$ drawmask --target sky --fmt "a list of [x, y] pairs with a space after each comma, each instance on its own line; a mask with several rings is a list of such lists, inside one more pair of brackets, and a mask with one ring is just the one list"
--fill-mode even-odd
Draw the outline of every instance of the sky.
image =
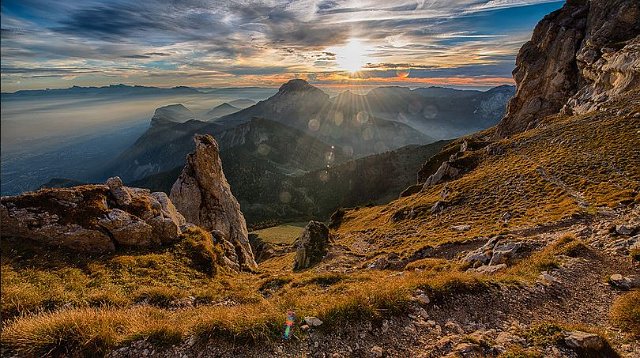
[[535, 24], [545, 15], [561, 7], [565, 1], [535, 0], [303, 0], [298, 1], [208, 0], [57, 0], [3, 0], [1, 4], [1, 83], [3, 92], [41, 88], [65, 88], [73, 85], [99, 86], [119, 83], [167, 87], [180, 85], [202, 87], [277, 86], [292, 78], [302, 78], [319, 85], [345, 86], [394, 84], [415, 87], [430, 85], [482, 87], [513, 83], [511, 76], [518, 50], [530, 37]]

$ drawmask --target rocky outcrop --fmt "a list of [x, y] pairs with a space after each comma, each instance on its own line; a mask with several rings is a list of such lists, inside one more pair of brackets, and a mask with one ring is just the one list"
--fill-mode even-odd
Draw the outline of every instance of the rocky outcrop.
[[539, 121], [547, 116], [559, 113], [582, 113], [599, 108], [599, 105], [630, 90], [640, 88], [640, 57], [639, 53], [640, 17], [640, 3], [636, 0], [570, 0], [559, 10], [548, 15], [536, 26], [531, 40], [522, 47], [516, 59], [516, 68], [513, 73], [517, 86], [516, 96], [509, 102], [507, 114], [498, 126], [497, 131], [498, 136], [505, 137], [536, 126]]
[[188, 222], [197, 225], [210, 231], [215, 230], [219, 231], [226, 241], [232, 244], [236, 254], [234, 259], [240, 268], [246, 270], [256, 270], [257, 266], [249, 243], [246, 223], [238, 202], [233, 195], [223, 172], [217, 143], [211, 135], [196, 135], [194, 138], [196, 150], [187, 156], [186, 164], [181, 174], [172, 187], [170, 197], [172, 201]]
[[78, 251], [96, 253], [112, 252], [121, 247], [153, 247], [176, 240], [181, 233], [180, 227], [185, 224], [185, 220], [164, 193], [152, 193], [145, 189], [125, 187], [120, 179], [116, 177], [108, 180], [106, 185], [87, 185], [70, 188], [46, 189], [15, 196], [1, 198], [0, 217], [2, 224], [1, 236], [23, 238], [55, 246], [61, 246]]
[[497, 236], [487, 241], [482, 247], [470, 252], [463, 258], [463, 262], [474, 268], [479, 272], [490, 273], [506, 267], [523, 258], [530, 254], [534, 247], [532, 243], [520, 241], [513, 241], [501, 236]]
[[441, 164], [441, 165], [435, 173], [428, 177], [424, 184], [424, 187], [427, 187], [438, 184], [444, 181], [450, 180], [456, 178], [460, 174], [460, 170], [452, 166], [450, 162], [445, 162]]
[[323, 223], [315, 221], [310, 221], [305, 228], [302, 234], [296, 241], [296, 253], [293, 270], [302, 270], [313, 266], [320, 262], [327, 254], [330, 242], [330, 236], [328, 227]]

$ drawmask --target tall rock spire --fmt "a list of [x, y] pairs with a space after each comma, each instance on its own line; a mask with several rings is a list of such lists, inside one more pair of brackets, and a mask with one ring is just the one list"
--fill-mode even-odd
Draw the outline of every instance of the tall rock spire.
[[222, 169], [218, 145], [214, 138], [209, 135], [195, 135], [195, 151], [187, 156], [186, 164], [181, 174], [172, 187], [170, 197], [172, 201], [188, 222], [194, 224], [211, 231], [216, 231], [234, 247], [226, 256], [236, 263], [240, 269], [253, 270], [257, 268], [249, 242], [246, 221], [240, 209], [240, 205], [232, 193]]

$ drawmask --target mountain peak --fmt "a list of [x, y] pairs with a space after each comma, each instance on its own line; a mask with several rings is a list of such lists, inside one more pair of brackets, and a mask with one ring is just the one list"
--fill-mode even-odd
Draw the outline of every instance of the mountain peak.
[[195, 117], [191, 111], [182, 104], [170, 104], [156, 109], [152, 118], [151, 124], [154, 125], [165, 123], [171, 123], [175, 122], [178, 123], [185, 122], [191, 119], [195, 119]]
[[319, 90], [319, 89], [311, 85], [306, 81], [302, 79], [292, 79], [282, 85], [279, 89], [279, 93], [284, 93], [297, 92], [304, 91]]

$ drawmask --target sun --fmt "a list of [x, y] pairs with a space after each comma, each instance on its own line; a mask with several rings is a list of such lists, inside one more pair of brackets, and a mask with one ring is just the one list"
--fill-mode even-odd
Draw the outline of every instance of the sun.
[[356, 72], [361, 70], [370, 61], [368, 54], [371, 50], [358, 39], [352, 39], [345, 45], [340, 47], [336, 47], [332, 49], [336, 56], [335, 60], [338, 67], [349, 72]]

